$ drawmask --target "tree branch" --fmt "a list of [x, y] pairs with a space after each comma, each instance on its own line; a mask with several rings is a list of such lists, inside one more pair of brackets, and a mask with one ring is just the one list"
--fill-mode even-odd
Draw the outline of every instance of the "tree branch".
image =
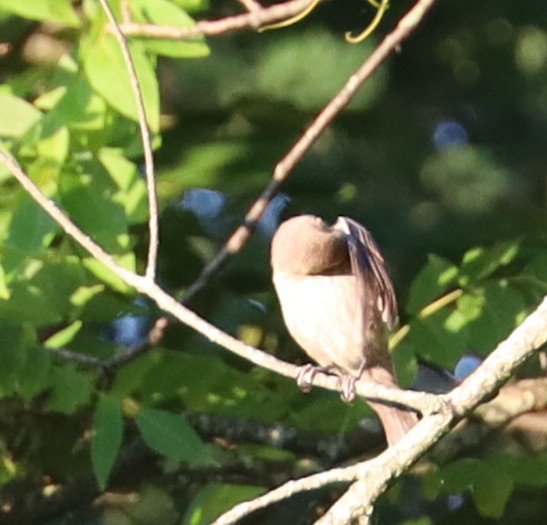
[[[161, 26], [148, 24], [128, 23], [121, 24], [120, 28], [125, 35], [154, 38], [180, 40], [200, 36], [211, 36], [218, 35], [235, 30], [249, 29], [258, 30], [261, 26], [270, 24], [290, 18], [304, 10], [311, 0], [292, 0], [287, 2], [267, 7], [251, 9], [246, 13], [215, 20], [197, 22], [193, 27], [181, 28], [166, 26]], [[250, 6], [250, 1], [246, 2]]]
[[256, 499], [238, 505], [217, 519], [213, 525], [231, 525], [250, 513], [284, 499], [298, 492], [313, 490], [337, 482], [354, 482], [348, 490], [315, 525], [346, 525], [356, 519], [365, 524], [370, 517], [374, 502], [386, 489], [390, 482], [409, 470], [411, 466], [459, 421], [468, 414], [480, 403], [493, 396], [502, 383], [508, 379], [524, 361], [547, 342], [547, 296], [536, 310], [504, 341], [494, 351], [472, 375], [450, 393], [443, 396], [447, 402], [445, 411], [424, 417], [404, 438], [375, 458], [344, 468], [335, 469], [290, 482]]

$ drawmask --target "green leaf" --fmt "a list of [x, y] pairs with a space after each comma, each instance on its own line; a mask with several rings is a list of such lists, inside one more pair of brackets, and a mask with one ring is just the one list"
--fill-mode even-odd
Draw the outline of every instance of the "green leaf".
[[541, 287], [545, 292], [547, 285], [547, 249], [536, 254], [525, 267], [522, 273], [524, 276], [531, 277], [537, 281], [538, 285], [545, 285]]
[[481, 309], [479, 315], [475, 315], [475, 319], [469, 323], [470, 337], [472, 344], [473, 350], [486, 354], [493, 350], [497, 344], [507, 337], [514, 328], [523, 321], [527, 311], [525, 296], [517, 287], [511, 285], [504, 281], [487, 283], [485, 287], [474, 290], [473, 294], [476, 298], [476, 306]]
[[477, 509], [483, 516], [491, 518], [501, 518], [504, 513], [506, 505], [513, 491], [514, 487], [513, 481], [508, 474], [494, 464], [489, 464], [477, 469], [473, 482], [473, 496]]
[[165, 456], [171, 461], [178, 462], [184, 462], [194, 465], [210, 465], [215, 464], [213, 457], [194, 430], [182, 415], [155, 409], [141, 409], [137, 415], [136, 422], [144, 440], [152, 449]]
[[36, 259], [28, 259], [23, 267], [18, 269], [16, 276], [11, 282], [11, 298], [7, 301], [0, 301], [0, 317], [11, 320], [15, 323], [29, 322], [39, 326], [63, 322], [73, 311], [73, 306], [70, 300], [71, 294], [86, 280], [87, 276], [76, 257], [70, 257], [65, 260], [55, 261]]
[[[318, 389], [305, 396], [299, 390], [294, 380], [288, 380], [291, 384], [285, 387], [294, 392], [294, 398], [290, 404], [292, 408], [285, 421], [289, 424], [301, 428], [335, 434], [344, 434], [356, 429], [366, 416], [370, 417], [372, 412], [365, 403], [353, 403], [352, 405], [341, 403], [340, 396], [334, 392], [322, 392]], [[330, 414], [328, 418], [324, 418], [324, 414]]]
[[505, 165], [501, 165], [494, 161], [488, 148], [481, 148], [470, 145], [461, 145], [460, 147], [444, 148], [436, 151], [427, 158], [423, 164], [420, 177], [424, 186], [433, 193], [437, 194], [437, 199], [447, 208], [459, 214], [470, 216], [484, 214], [492, 211], [503, 202], [507, 202], [510, 197], [512, 175]]
[[[328, 31], [315, 29], [286, 35], [284, 39], [273, 39], [258, 61], [253, 72], [242, 70], [242, 80], [248, 84], [241, 87], [248, 93], [258, 91], [253, 86], [258, 86], [259, 92], [269, 98], [291, 104], [303, 111], [315, 111], [323, 106], [339, 88], [339, 78], [348, 76], [357, 69], [362, 60], [363, 53], [371, 52], [373, 45], [372, 41], [364, 41], [360, 50], [354, 46], [348, 47], [344, 41]], [[349, 108], [362, 110], [374, 105], [385, 87], [387, 75], [385, 69], [380, 69], [350, 102]], [[248, 83], [248, 74], [256, 76]]]
[[507, 455], [491, 459], [494, 468], [498, 468], [508, 473], [515, 482], [527, 486], [538, 487], [543, 486], [547, 486], [547, 452], [541, 452], [529, 456], [515, 455]]
[[51, 336], [44, 342], [44, 346], [48, 348], [52, 348], [56, 349], [64, 347], [70, 343], [81, 328], [83, 324], [81, 320], [77, 320], [60, 330], [55, 333]]
[[10, 295], [10, 292], [7, 285], [5, 272], [1, 264], [0, 265], [0, 300], [5, 299], [9, 299]]
[[62, 173], [59, 183], [59, 188], [63, 206], [71, 218], [79, 227], [111, 253], [122, 254], [128, 250], [129, 240], [127, 233], [127, 220], [123, 206], [118, 201], [118, 193], [108, 174], [100, 164], [93, 162], [87, 162], [83, 167], [84, 171], [80, 173]]
[[233, 485], [214, 483], [210, 483], [203, 488], [195, 497], [182, 522], [182, 525], [205, 525], [210, 523], [221, 514], [233, 507], [237, 504], [247, 500], [252, 499], [264, 493], [265, 489], [262, 487], [247, 485]]
[[71, 27], [79, 27], [80, 21], [76, 13], [69, 0], [0, 0], [0, 8], [30, 19], [53, 21]]
[[411, 286], [406, 307], [407, 312], [414, 315], [418, 314], [423, 308], [436, 299], [453, 286], [457, 282], [458, 272], [457, 267], [447, 260], [435, 255], [429, 255], [427, 264], [414, 280]]
[[452, 369], [468, 346], [468, 331], [467, 324], [463, 318], [454, 316], [453, 312], [446, 310], [442, 310], [431, 315], [424, 319], [418, 318], [412, 320], [410, 334], [408, 340], [414, 349], [415, 353], [430, 362], [446, 368]]
[[492, 248], [479, 247], [471, 249], [465, 253], [460, 270], [460, 284], [466, 285], [473, 281], [486, 278], [500, 267], [508, 264], [515, 259], [519, 252], [520, 242], [509, 242], [499, 244]]
[[466, 458], [440, 468], [434, 475], [425, 477], [423, 485], [424, 495], [431, 499], [437, 497], [440, 493], [451, 494], [462, 493], [470, 489], [478, 511], [484, 516], [492, 518], [498, 518], [502, 516], [508, 500], [514, 489], [514, 481], [509, 471], [505, 469], [502, 458], [492, 458], [488, 460], [479, 460]]
[[72, 414], [81, 406], [88, 403], [93, 389], [93, 384], [91, 379], [88, 375], [78, 371], [73, 364], [67, 364], [53, 369], [51, 387], [52, 387], [51, 396], [47, 405], [48, 410], [62, 412], [66, 414]]
[[24, 331], [19, 327], [3, 323], [0, 326], [0, 397], [9, 395], [13, 392], [19, 376], [22, 371], [27, 360], [27, 346], [25, 343]]
[[105, 102], [101, 97], [94, 93], [88, 79], [79, 72], [65, 88], [65, 93], [55, 107], [55, 112], [64, 123], [72, 130], [85, 131], [87, 139], [89, 141], [89, 132], [94, 131], [99, 131], [103, 134], [106, 126], [107, 112], [107, 106]]
[[[100, 280], [105, 283], [113, 289], [123, 294], [127, 294], [128, 295], [133, 293], [133, 288], [129, 285], [119, 276], [95, 258], [91, 257], [88, 257], [82, 260], [82, 265]], [[129, 253], [124, 256], [119, 256], [115, 257], [116, 262], [125, 268], [134, 271], [136, 266], [136, 260], [133, 253]]]
[[51, 358], [50, 354], [43, 346], [30, 345], [27, 350], [27, 357], [26, 362], [17, 379], [17, 390], [20, 396], [26, 401], [30, 401], [36, 396], [44, 391], [50, 385]]
[[[96, 39], [88, 38], [82, 41], [81, 50], [85, 72], [93, 89], [99, 94], [115, 109], [125, 116], [138, 122], [138, 114], [135, 97], [120, 47], [115, 38], [106, 31], [102, 31]], [[155, 73], [155, 64], [151, 57], [146, 54], [145, 45], [140, 42], [131, 42], [131, 53], [137, 73], [146, 110], [147, 120], [152, 131], [159, 131], [159, 93], [158, 80]]]
[[54, 112], [47, 115], [44, 120], [39, 140], [36, 145], [38, 156], [42, 159], [47, 159], [53, 161], [60, 166], [64, 163], [68, 156], [70, 143], [70, 134], [68, 129], [60, 119], [57, 114]]
[[19, 204], [14, 211], [10, 224], [8, 237], [5, 243], [5, 247], [9, 249], [6, 255], [6, 259], [4, 263], [6, 270], [9, 271], [21, 262], [50, 244], [54, 236], [58, 232], [59, 227], [31, 197], [23, 195]]
[[120, 369], [116, 375], [112, 388], [112, 392], [121, 397], [125, 397], [131, 395], [139, 388], [147, 374], [156, 366], [162, 350], [151, 348], [148, 352], [136, 359], [128, 363]]
[[147, 190], [146, 185], [143, 179], [140, 175], [136, 165], [125, 158], [120, 150], [106, 148], [102, 148], [99, 153], [99, 159], [116, 184], [120, 191], [117, 194], [117, 199], [124, 207], [127, 218], [130, 223], [134, 223], [145, 222], [148, 216], [147, 199]]
[[[156, 403], [179, 398], [191, 411], [212, 411], [223, 414], [243, 414], [247, 417], [266, 421], [278, 420], [286, 414], [287, 410], [284, 396], [272, 395], [272, 391], [267, 387], [263, 378], [242, 371], [230, 366], [216, 353], [212, 355], [197, 355], [179, 352], [162, 352], [162, 355], [154, 355], [155, 365], [141, 380], [138, 392], [145, 399], [153, 399]], [[197, 337], [185, 343], [191, 348], [206, 354], [207, 346], [198, 346], [203, 340]], [[296, 396], [302, 397], [296, 386], [293, 391]]]
[[100, 397], [97, 406], [95, 414], [95, 419], [94, 434], [91, 445], [91, 456], [94, 472], [101, 490], [106, 488], [108, 481], [121, 447], [123, 435], [123, 417], [119, 399], [113, 398], [105, 395]]
[[[31, 128], [41, 120], [43, 114], [33, 106], [24, 100], [9, 93], [4, 91], [0, 91], [0, 114], [2, 117], [0, 120], [0, 137], [21, 137]], [[18, 1], [19, 5], [23, 3]]]
[[[179, 8], [171, 2], [164, 0], [135, 0], [131, 5], [135, 21], [139, 23], [145, 23], [157, 25], [165, 25], [178, 28], [186, 28], [193, 27], [196, 23], [186, 12]], [[173, 40], [151, 39], [146, 40], [146, 48], [155, 54], [181, 58], [193, 58], [207, 56], [210, 52], [209, 48], [205, 43], [203, 36], [195, 36], [197, 37], [177, 41]]]

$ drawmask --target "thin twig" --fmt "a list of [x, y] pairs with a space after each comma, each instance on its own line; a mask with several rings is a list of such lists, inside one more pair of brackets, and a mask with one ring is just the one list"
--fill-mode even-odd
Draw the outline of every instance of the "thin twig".
[[235, 30], [248, 29], [258, 30], [261, 26], [291, 17], [300, 12], [308, 5], [310, 0], [292, 0], [284, 3], [253, 10], [246, 13], [215, 20], [197, 22], [194, 26], [184, 28], [132, 23], [121, 24], [120, 28], [125, 35], [155, 38], [180, 40], [205, 35], [213, 36]]
[[122, 52], [127, 68], [136, 103], [144, 155], [148, 197], [149, 217], [148, 221], [149, 233], [149, 241], [147, 262], [145, 276], [151, 280], [155, 280], [157, 264], [157, 257], [159, 241], [158, 231], [159, 227], [157, 194], [156, 190], [154, 162], [150, 133], [147, 121], [146, 111], [137, 73], [127, 40], [115, 18], [111, 8], [107, 0], [98, 0], [106, 14]]
[[239, 2], [248, 10], [246, 11], [253, 12], [262, 9], [262, 7], [260, 3], [255, 0], [239, 0]]

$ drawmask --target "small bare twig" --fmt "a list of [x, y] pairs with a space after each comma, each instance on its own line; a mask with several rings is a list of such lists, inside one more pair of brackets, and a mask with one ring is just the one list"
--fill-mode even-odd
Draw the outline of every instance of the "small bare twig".
[[262, 7], [258, 1], [254, 0], [239, 0], [240, 3], [250, 12], [258, 11], [258, 10], [262, 9]]
[[250, 29], [258, 30], [262, 26], [289, 18], [301, 12], [309, 4], [310, 0], [292, 0], [284, 3], [257, 9], [249, 9], [247, 13], [226, 17], [218, 20], [204, 21], [197, 22], [194, 26], [183, 28], [147, 24], [127, 23], [120, 25], [122, 32], [128, 36], [181, 40], [198, 36], [213, 36], [235, 30]]
[[152, 347], [158, 346], [163, 339], [166, 329], [174, 322], [169, 318], [165, 316], [158, 317], [149, 331], [145, 339], [130, 346], [123, 351], [108, 359], [100, 359], [96, 357], [62, 348], [63, 349], [50, 349], [51, 352], [61, 358], [83, 364], [88, 366], [92, 366], [107, 370], [114, 369], [133, 360], [137, 357], [145, 352]]
[[156, 191], [154, 161], [149, 128], [147, 122], [146, 111], [136, 69], [132, 58], [128, 43], [118, 24], [107, 0], [99, 0], [100, 3], [108, 18], [114, 34], [117, 39], [125, 61], [133, 90], [137, 107], [139, 125], [144, 153], [149, 212], [148, 224], [149, 228], [149, 241], [147, 262], [145, 274], [148, 279], [155, 280], [159, 239], [158, 231], [159, 226], [157, 192]]

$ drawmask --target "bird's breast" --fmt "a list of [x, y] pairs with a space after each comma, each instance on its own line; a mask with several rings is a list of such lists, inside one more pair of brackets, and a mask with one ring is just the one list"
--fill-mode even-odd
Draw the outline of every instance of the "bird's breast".
[[357, 373], [364, 361], [367, 346], [370, 342], [370, 327], [364, 326], [365, 319], [364, 310], [364, 298], [358, 296], [355, 277], [350, 275], [312, 276], [294, 276], [276, 272], [273, 279], [280, 302], [285, 323], [291, 335], [313, 360], [323, 366], [334, 364], [349, 372]]

